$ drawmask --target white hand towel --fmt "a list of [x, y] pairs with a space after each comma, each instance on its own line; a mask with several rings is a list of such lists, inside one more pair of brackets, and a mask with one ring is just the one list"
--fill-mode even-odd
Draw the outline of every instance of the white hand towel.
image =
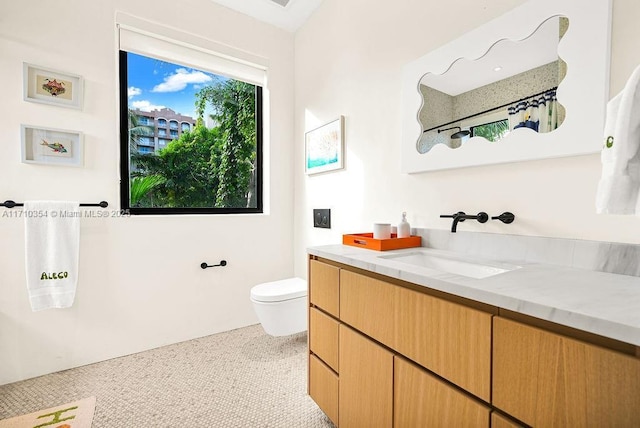
[[596, 201], [596, 212], [607, 214], [640, 214], [640, 201], [638, 197], [640, 192], [640, 65], [632, 74], [622, 91], [607, 104], [607, 113], [604, 136], [605, 140], [601, 155], [602, 167], [602, 176], [598, 186]]
[[32, 310], [37, 311], [49, 308], [66, 308], [71, 306], [74, 300], [78, 276], [80, 221], [79, 202], [47, 201], [25, 201], [23, 214], [25, 219], [25, 246], [27, 287]]

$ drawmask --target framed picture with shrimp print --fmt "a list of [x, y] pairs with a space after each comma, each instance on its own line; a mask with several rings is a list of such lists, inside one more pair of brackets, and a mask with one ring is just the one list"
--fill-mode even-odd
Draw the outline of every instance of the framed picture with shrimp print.
[[82, 109], [83, 89], [83, 78], [80, 76], [41, 67], [26, 63], [23, 63], [23, 97], [25, 101], [56, 105], [71, 108]]
[[21, 125], [21, 151], [23, 163], [79, 167], [83, 165], [83, 148], [82, 133], [75, 131], [37, 127], [26, 125]]

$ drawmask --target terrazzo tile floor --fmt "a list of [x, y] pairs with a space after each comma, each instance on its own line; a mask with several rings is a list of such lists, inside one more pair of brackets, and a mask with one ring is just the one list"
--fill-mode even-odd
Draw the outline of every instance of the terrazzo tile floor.
[[0, 420], [92, 396], [97, 398], [93, 428], [231, 427], [235, 428], [272, 427], [276, 428], [333, 427], [332, 424], [306, 393], [306, 333], [279, 338], [266, 335], [259, 324], [181, 343], [6, 385], [0, 386]]

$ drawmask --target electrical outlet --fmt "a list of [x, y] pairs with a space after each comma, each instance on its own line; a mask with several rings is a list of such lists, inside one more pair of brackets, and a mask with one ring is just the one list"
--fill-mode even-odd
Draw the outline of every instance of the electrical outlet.
[[319, 228], [324, 228], [331, 229], [331, 209], [313, 209], [313, 217], [314, 227]]

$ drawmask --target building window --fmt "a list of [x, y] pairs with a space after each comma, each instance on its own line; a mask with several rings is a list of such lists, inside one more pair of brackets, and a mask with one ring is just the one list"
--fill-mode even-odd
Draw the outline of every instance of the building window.
[[[121, 50], [120, 54], [121, 146], [121, 207], [135, 214], [261, 213], [263, 209], [262, 194], [262, 86], [157, 58]], [[150, 125], [147, 130], [154, 136], [138, 135], [136, 144], [132, 139], [131, 121], [126, 118], [140, 114], [143, 108], [153, 118], [158, 129]], [[157, 151], [140, 142], [153, 141], [154, 137], [166, 137], [167, 121], [169, 125], [171, 140], [159, 139]]]

